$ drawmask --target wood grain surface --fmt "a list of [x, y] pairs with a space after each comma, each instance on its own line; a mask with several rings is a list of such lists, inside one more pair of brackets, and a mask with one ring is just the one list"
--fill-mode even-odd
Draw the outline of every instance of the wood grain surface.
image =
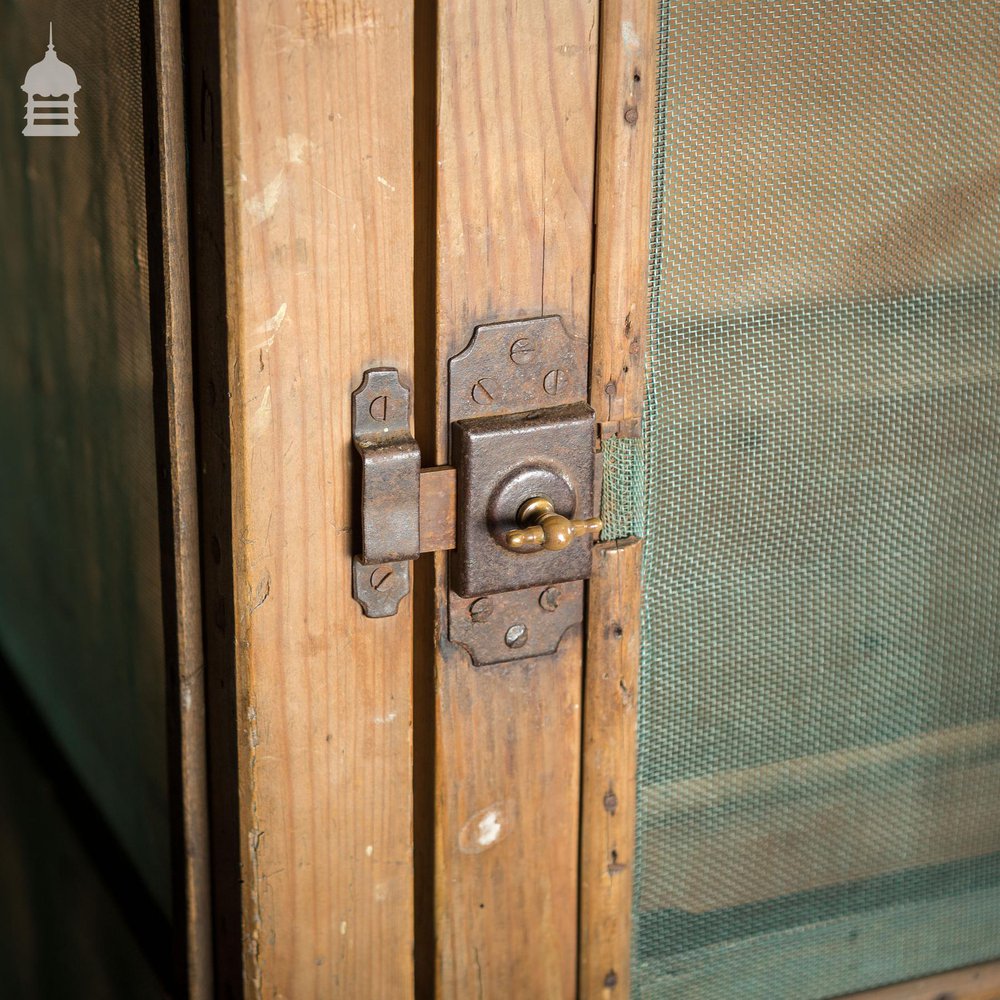
[[594, 572], [590, 582], [591, 599], [602, 598], [601, 607], [591, 606], [588, 622], [583, 708], [583, 771], [581, 800], [579, 997], [629, 997], [636, 812], [636, 765], [640, 619], [636, 611], [640, 603], [641, 541], [632, 539], [602, 543], [594, 548]]
[[[437, 461], [447, 461], [447, 360], [466, 346], [476, 324], [550, 314], [561, 314], [571, 335], [586, 339], [589, 329], [596, 98], [597, 4], [586, 0], [553, 0], [529, 4], [441, 1], [438, 7], [436, 250], [437, 304], [436, 315]], [[581, 635], [578, 629], [566, 635], [554, 656], [475, 670], [465, 653], [446, 642], [447, 621], [439, 617], [435, 674], [435, 773], [436, 845], [434, 871], [437, 994], [442, 998], [571, 997], [575, 995], [581, 675]], [[445, 559], [436, 556], [439, 616], [446, 607]]]
[[992, 962], [947, 972], [939, 975], [854, 994], [844, 1000], [1000, 1000], [1000, 962]]
[[[193, 85], [196, 143], [211, 162], [212, 130], [221, 127], [217, 160], [198, 167], [203, 182], [224, 196], [225, 323], [228, 328], [223, 364], [210, 364], [202, 390], [213, 439], [228, 442], [217, 460], [232, 463], [231, 506], [216, 499], [206, 547], [224, 567], [227, 531], [232, 542], [231, 604], [225, 604], [225, 573], [218, 573], [209, 594], [217, 652], [231, 634], [242, 890], [242, 986], [247, 996], [405, 998], [413, 993], [413, 927], [411, 741], [411, 621], [409, 600], [393, 619], [367, 620], [351, 597], [352, 463], [350, 396], [366, 368], [388, 364], [413, 377], [412, 16], [409, 6], [386, 0], [371, 3], [225, 0], [219, 5], [217, 91], [210, 73]], [[218, 251], [220, 233], [207, 226], [200, 236], [207, 258]], [[238, 993], [240, 969], [224, 968], [222, 987]], [[207, 302], [202, 336], [211, 339], [212, 310], [221, 304]], [[212, 680], [216, 698], [225, 701], [226, 676]]]
[[[595, 548], [594, 574], [587, 587], [588, 621], [584, 698], [583, 781], [581, 800], [581, 858], [579, 996], [587, 998], [629, 997], [631, 982], [631, 922], [636, 810], [636, 762], [642, 548], [637, 538], [602, 544]], [[641, 434], [647, 330], [651, 165], [655, 110], [658, 6], [646, 0], [609, 0], [601, 5], [600, 66], [590, 400], [602, 428], [602, 441]]]

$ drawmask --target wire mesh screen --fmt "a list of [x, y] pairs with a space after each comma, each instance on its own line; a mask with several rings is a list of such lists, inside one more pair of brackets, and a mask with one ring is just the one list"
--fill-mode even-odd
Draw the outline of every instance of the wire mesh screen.
[[[1000, 32], [1000, 9], [990, 3], [676, 0], [662, 5], [645, 471], [630, 453], [609, 460], [609, 501], [644, 524], [646, 547], [639, 763], [639, 840], [634, 921], [635, 996], [744, 999], [825, 998], [1000, 956]], [[645, 504], [632, 502], [645, 475]]]

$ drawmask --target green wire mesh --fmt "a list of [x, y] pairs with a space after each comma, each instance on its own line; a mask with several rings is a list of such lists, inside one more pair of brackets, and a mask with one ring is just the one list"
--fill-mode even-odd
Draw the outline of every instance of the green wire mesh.
[[645, 998], [801, 1000], [836, 996], [1000, 956], [1000, 9], [992, 4], [919, 0], [755, 3], [679, 0], [662, 4], [651, 261], [651, 327], [643, 461], [635, 443], [608, 442], [604, 504], [609, 537], [641, 532], [646, 539], [639, 736], [639, 825], [633, 925], [634, 996]]

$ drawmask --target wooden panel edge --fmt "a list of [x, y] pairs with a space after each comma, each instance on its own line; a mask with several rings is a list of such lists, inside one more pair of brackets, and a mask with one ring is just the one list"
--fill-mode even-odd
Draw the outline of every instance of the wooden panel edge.
[[968, 967], [920, 979], [878, 988], [845, 996], [840, 1000], [1000, 1000], [1000, 960]]
[[583, 704], [583, 755], [581, 800], [579, 996], [586, 999], [630, 996], [630, 949], [635, 837], [636, 801], [637, 700], [640, 636], [639, 616], [642, 548], [640, 539], [631, 538], [598, 544], [594, 549], [594, 570], [589, 584], [590, 612], [588, 619]]
[[[630, 992], [631, 914], [636, 812], [636, 757], [641, 595], [641, 543], [635, 538], [595, 546], [594, 573], [588, 587], [587, 640], [584, 681], [583, 766], [581, 810], [581, 885], [579, 927], [579, 995], [583, 998], [627, 997]], [[648, 268], [659, 5], [652, 0], [604, 0], [600, 21], [599, 92], [590, 399], [605, 433], [633, 435], [639, 430], [644, 398], [644, 362], [648, 329]]]
[[180, 0], [148, 0], [141, 7], [143, 59], [143, 101], [147, 120], [146, 189], [150, 274], [150, 302], [159, 484], [167, 679], [168, 744], [171, 804], [175, 974], [177, 988], [193, 1000], [207, 1000], [213, 990], [207, 769], [194, 385], [187, 214], [186, 146]]
[[607, 0], [602, 5], [600, 24], [600, 52], [591, 370], [591, 403], [601, 424], [620, 422], [627, 427], [642, 416], [644, 389], [644, 363], [648, 326], [648, 285], [652, 154], [655, 120], [658, 5], [654, 0]]
[[234, 120], [225, 130], [228, 220], [234, 235], [229, 273], [230, 378], [233, 469], [234, 588], [242, 840], [244, 984], [250, 995], [390, 997], [402, 1000], [413, 995], [412, 600], [405, 600], [393, 618], [367, 619], [351, 596], [352, 498], [351, 394], [366, 367], [392, 365], [413, 382], [412, 6], [389, 0], [303, 5], [296, 0], [226, 0], [233, 22]]

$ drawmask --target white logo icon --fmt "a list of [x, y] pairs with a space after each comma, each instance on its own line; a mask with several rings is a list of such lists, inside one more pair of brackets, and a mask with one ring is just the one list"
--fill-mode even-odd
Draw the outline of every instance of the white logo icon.
[[51, 22], [48, 48], [43, 60], [31, 66], [26, 75], [22, 89], [28, 96], [26, 107], [26, 125], [22, 134], [29, 136], [75, 136], [80, 134], [76, 124], [75, 95], [81, 88], [73, 69], [57, 57], [52, 39], [52, 27]]

